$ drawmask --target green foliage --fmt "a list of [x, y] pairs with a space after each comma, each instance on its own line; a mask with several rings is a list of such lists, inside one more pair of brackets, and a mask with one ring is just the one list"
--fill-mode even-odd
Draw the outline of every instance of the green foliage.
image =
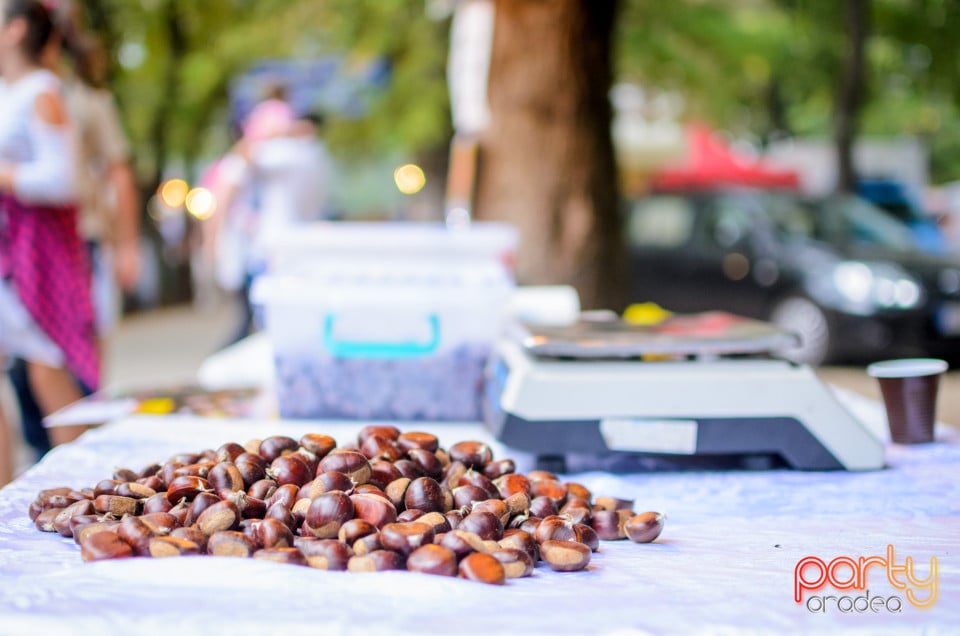
[[[357, 64], [386, 58], [392, 71], [389, 87], [373, 99], [368, 116], [358, 120], [332, 119], [327, 135], [336, 154], [355, 160], [378, 155], [418, 154], [444, 145], [451, 134], [445, 76], [449, 20], [429, 20], [421, 0], [88, 0], [83, 3], [92, 22], [113, 53], [125, 59], [142, 46], [142, 64], [117, 68], [113, 81], [135, 147], [140, 171], [148, 182], [160, 169], [160, 163], [210, 156], [224, 150], [227, 89], [232, 78], [260, 60], [342, 54]], [[621, 0], [616, 43], [617, 79], [681, 93], [686, 98], [686, 116], [704, 118], [719, 126], [762, 137], [784, 127], [794, 134], [827, 136], [831, 132], [834, 93], [846, 46], [840, 0]], [[960, 0], [873, 0], [867, 93], [861, 121], [861, 132], [880, 135], [923, 134], [930, 138], [935, 179], [960, 178], [960, 128], [958, 124], [960, 37]]]

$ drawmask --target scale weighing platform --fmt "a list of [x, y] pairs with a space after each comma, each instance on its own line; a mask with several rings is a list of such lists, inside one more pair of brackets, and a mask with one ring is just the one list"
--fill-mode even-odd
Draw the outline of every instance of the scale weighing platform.
[[771, 357], [770, 353], [796, 344], [796, 337], [769, 324], [719, 312], [675, 316], [649, 326], [630, 325], [612, 315], [599, 320], [584, 316], [570, 326], [553, 327], [513, 324], [496, 346], [486, 372], [485, 425], [504, 445], [536, 455], [538, 468], [564, 473], [569, 457], [588, 456], [604, 460], [632, 457], [670, 459], [673, 463], [699, 465], [717, 462], [729, 467], [752, 468], [788, 467], [805, 470], [870, 470], [884, 467], [884, 445], [844, 408], [810, 367]]

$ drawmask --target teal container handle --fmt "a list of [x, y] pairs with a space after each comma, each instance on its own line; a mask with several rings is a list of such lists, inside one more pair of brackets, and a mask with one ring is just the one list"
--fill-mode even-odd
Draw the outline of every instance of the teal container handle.
[[410, 358], [426, 356], [433, 352], [438, 348], [440, 341], [440, 317], [436, 314], [429, 314], [427, 318], [431, 333], [429, 339], [424, 342], [411, 341], [389, 342], [338, 340], [333, 333], [336, 320], [336, 316], [329, 314], [325, 317], [323, 335], [323, 344], [332, 356], [342, 358]]

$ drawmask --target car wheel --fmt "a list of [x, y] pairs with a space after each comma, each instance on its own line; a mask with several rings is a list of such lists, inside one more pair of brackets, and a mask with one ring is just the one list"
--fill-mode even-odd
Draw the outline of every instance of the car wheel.
[[822, 364], [829, 359], [831, 351], [831, 338], [830, 327], [827, 317], [821, 308], [807, 298], [796, 296], [781, 300], [771, 312], [770, 321], [784, 330], [795, 333], [800, 337], [801, 343], [798, 347], [778, 350], [777, 355], [791, 361], [817, 366]]

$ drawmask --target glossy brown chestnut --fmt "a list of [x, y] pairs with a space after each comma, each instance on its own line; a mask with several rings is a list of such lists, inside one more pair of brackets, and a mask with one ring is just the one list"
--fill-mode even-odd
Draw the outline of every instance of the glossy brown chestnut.
[[591, 526], [601, 540], [621, 540], [627, 537], [624, 527], [625, 522], [634, 515], [628, 511], [600, 509], [595, 511], [592, 516]]
[[142, 501], [137, 499], [115, 495], [100, 495], [94, 499], [94, 506], [97, 512], [104, 514], [109, 514], [118, 518], [126, 514], [138, 515], [142, 507]]
[[139, 499], [145, 499], [158, 493], [154, 489], [134, 481], [123, 483], [117, 486], [115, 493], [116, 495]]
[[121, 558], [126, 558], [134, 556], [133, 548], [119, 537], [117, 533], [110, 531], [99, 531], [83, 535], [80, 540], [82, 561], [94, 561]]
[[201, 492], [209, 492], [213, 490], [209, 483], [206, 479], [196, 476], [188, 475], [184, 475], [173, 478], [168, 484], [167, 493], [168, 500], [173, 504], [179, 503], [181, 500], [192, 501], [195, 496]]
[[586, 545], [594, 552], [599, 551], [599, 537], [592, 527], [585, 524], [575, 523], [574, 528], [576, 535], [580, 537], [578, 540]]
[[151, 528], [147, 525], [138, 517], [130, 515], [126, 515], [121, 520], [116, 534], [129, 545], [136, 556], [145, 556], [149, 555], [149, 540], [155, 536]]
[[318, 460], [321, 459], [336, 448], [336, 442], [334, 438], [326, 435], [311, 433], [307, 433], [300, 438], [299, 443], [300, 447], [304, 448], [317, 456]]
[[336, 538], [343, 524], [353, 519], [355, 511], [353, 502], [349, 496], [341, 492], [329, 492], [314, 499], [310, 504], [305, 517], [303, 529], [316, 538], [327, 539]]
[[240, 513], [236, 505], [228, 501], [221, 501], [205, 509], [198, 517], [196, 525], [205, 535], [210, 536], [217, 532], [232, 530], [237, 528], [241, 517]]
[[654, 541], [661, 533], [663, 529], [665, 521], [665, 515], [655, 512], [645, 512], [634, 516], [627, 520], [624, 524], [624, 529], [629, 539], [634, 542], [641, 543], [646, 543]]
[[412, 448], [407, 453], [408, 459], [414, 463], [422, 474], [437, 480], [442, 479], [443, 467], [440, 461], [434, 453], [420, 448]]
[[281, 501], [267, 509], [264, 518], [271, 518], [279, 521], [288, 527], [293, 531], [302, 525], [302, 520], [298, 523], [298, 517], [293, 514], [292, 509], [286, 507]]
[[256, 549], [255, 541], [243, 533], [238, 531], [222, 531], [210, 535], [207, 541], [207, 553], [216, 556], [241, 557], [250, 557]]
[[471, 513], [482, 512], [488, 512], [496, 516], [500, 519], [501, 525], [505, 527], [509, 521], [511, 515], [511, 511], [505, 502], [499, 499], [487, 499], [487, 500], [475, 502], [471, 507]]
[[231, 461], [222, 461], [213, 467], [208, 474], [207, 478], [213, 488], [218, 491], [224, 490], [243, 491], [246, 489], [242, 475], [236, 465]]
[[258, 454], [268, 462], [272, 462], [277, 458], [287, 453], [295, 451], [300, 445], [298, 441], [283, 435], [273, 435], [265, 438], [261, 441]]
[[446, 515], [436, 512], [429, 512], [417, 518], [417, 521], [431, 525], [434, 529], [434, 533], [437, 534], [447, 532], [452, 529]]
[[284, 564], [306, 566], [307, 562], [303, 554], [297, 548], [289, 547], [277, 547], [273, 548], [265, 548], [255, 551], [252, 556], [254, 559], [271, 561]]
[[296, 537], [294, 541], [294, 547], [298, 548], [305, 557], [307, 565], [317, 569], [333, 571], [341, 571], [346, 570], [348, 561], [353, 555], [353, 551], [348, 547], [339, 541], [331, 539], [319, 539], [307, 537]]
[[194, 542], [187, 539], [170, 536], [154, 537], [149, 540], [147, 554], [152, 557], [157, 558], [194, 555], [202, 554], [201, 546]]
[[384, 492], [388, 500], [399, 510], [404, 510], [404, 500], [406, 491], [412, 481], [409, 477], [400, 477], [390, 482], [385, 488]]
[[488, 499], [488, 493], [481, 488], [473, 485], [456, 486], [452, 491], [453, 508], [465, 508], [470, 509], [474, 503], [484, 501]]
[[517, 493], [523, 493], [529, 496], [531, 493], [531, 486], [529, 481], [523, 474], [517, 473], [509, 473], [496, 478], [493, 482], [501, 498], [505, 499]]
[[102, 522], [102, 517], [98, 514], [89, 514], [87, 515], [75, 515], [71, 517], [69, 522], [72, 536], [76, 539], [76, 536], [82, 527], [94, 523]]
[[337, 471], [323, 471], [318, 472], [314, 482], [323, 485], [323, 491], [316, 494], [323, 494], [323, 492], [336, 491], [351, 492], [355, 486], [354, 482], [344, 473]]
[[299, 487], [293, 484], [287, 484], [279, 486], [265, 503], [268, 509], [278, 503], [280, 503], [288, 509], [292, 508], [299, 494]]
[[380, 534], [378, 530], [377, 532], [363, 536], [355, 540], [350, 546], [356, 555], [363, 555], [371, 553], [371, 552], [384, 549], [380, 541]]
[[458, 570], [460, 577], [470, 580], [484, 583], [501, 585], [505, 583], [506, 576], [504, 566], [494, 557], [489, 554], [480, 552], [475, 552], [464, 557], [459, 563]]
[[[55, 521], [57, 517], [64, 508], [50, 508], [40, 513], [36, 518], [34, 522], [37, 529], [44, 532], [57, 532]], [[110, 495], [102, 495], [106, 497]]]
[[278, 485], [274, 480], [265, 478], [256, 481], [247, 488], [247, 494], [252, 497], [265, 501], [271, 497], [277, 489]]
[[547, 497], [553, 501], [555, 505], [559, 508], [565, 503], [568, 493], [565, 485], [558, 480], [547, 479], [543, 479], [535, 482], [531, 482], [531, 494], [534, 498], [543, 496]]
[[367, 425], [362, 428], [358, 435], [358, 445], [362, 446], [367, 439], [372, 436], [379, 436], [391, 441], [396, 441], [400, 435], [400, 430], [394, 426], [390, 425]]
[[192, 542], [198, 546], [201, 552], [207, 552], [208, 537], [195, 527], [179, 527], [172, 530], [167, 536]]
[[[98, 482], [94, 488], [94, 495], [98, 496], [106, 494], [111, 495], [116, 494], [116, 487], [125, 482], [114, 479], [105, 479]], [[55, 492], [61, 489], [50, 489], [48, 497], [51, 501], [51, 507], [64, 507], [69, 504], [64, 497], [69, 491], [69, 489], [62, 489], [66, 491], [62, 493]], [[58, 496], [63, 498], [64, 503], [57, 505], [52, 503], [53, 498]], [[42, 499], [44, 496], [42, 493], [38, 499]]]
[[319, 464], [320, 458], [314, 453], [301, 447], [292, 453], [292, 456], [297, 458], [304, 462], [308, 469], [308, 473], [311, 479], [314, 475], [315, 477], [317, 467]]
[[62, 509], [55, 515], [53, 523], [55, 529], [61, 536], [68, 537], [73, 537], [73, 530], [71, 524], [71, 519], [75, 516], [87, 516], [96, 513], [93, 504], [90, 500], [85, 499], [73, 503]]
[[483, 468], [483, 474], [491, 480], [495, 480], [500, 477], [507, 474], [513, 474], [516, 469], [515, 462], [511, 459], [508, 458], [489, 462]]
[[394, 462], [394, 466], [401, 475], [412, 480], [417, 478], [423, 476], [419, 466], [410, 460], [403, 458], [405, 459], [400, 459]]
[[221, 500], [214, 492], [202, 492], [197, 494], [189, 504], [186, 516], [182, 525], [187, 526], [195, 525], [201, 513], [211, 506], [220, 502]]
[[422, 449], [435, 454], [439, 447], [439, 441], [436, 436], [425, 432], [407, 432], [400, 435], [397, 439], [397, 444], [402, 451], [406, 453], [415, 448]]
[[154, 495], [144, 500], [142, 510], [144, 514], [159, 512], [167, 512], [174, 506], [168, 499], [165, 492], [159, 492]]
[[599, 496], [594, 501], [594, 505], [599, 507], [605, 510], [609, 510], [613, 511], [618, 510], [632, 510], [633, 504], [633, 500], [628, 500], [605, 496]]
[[420, 547], [409, 554], [406, 563], [407, 570], [421, 573], [445, 576], [456, 576], [458, 572], [458, 563], [455, 554], [447, 548], [433, 544], [428, 544]]
[[464, 517], [458, 526], [458, 529], [474, 533], [480, 536], [484, 540], [490, 540], [499, 541], [503, 536], [504, 527], [498, 516], [491, 513], [483, 511], [469, 513]]
[[457, 559], [459, 560], [474, 552], [482, 552], [486, 550], [484, 540], [474, 533], [461, 530], [454, 530], [445, 533], [438, 539], [437, 543], [442, 546], [453, 551]]
[[355, 517], [367, 521], [379, 529], [385, 525], [396, 521], [397, 517], [397, 511], [393, 504], [387, 499], [378, 495], [368, 494], [357, 494], [350, 497], [354, 505]]
[[498, 543], [504, 549], [516, 549], [521, 550], [528, 554], [534, 564], [539, 560], [539, 545], [531, 534], [518, 529], [510, 529], [505, 531], [504, 536]]
[[476, 441], [462, 441], [450, 447], [448, 451], [451, 461], [460, 461], [469, 468], [482, 471], [485, 464], [493, 460], [493, 456], [492, 451], [488, 445], [482, 442]]
[[267, 476], [275, 480], [280, 487], [291, 484], [298, 488], [312, 479], [315, 476], [306, 463], [294, 454], [289, 454], [278, 457], [272, 461], [269, 467], [266, 471]]
[[504, 568], [505, 578], [509, 579], [529, 576], [533, 573], [534, 567], [534, 563], [529, 554], [522, 550], [510, 548], [503, 548], [505, 549], [494, 550], [488, 553], [500, 562]]
[[562, 541], [548, 540], [540, 544], [541, 557], [552, 570], [562, 572], [576, 571], [584, 569], [589, 563], [591, 556], [591, 549], [582, 543], [571, 541]]
[[246, 488], [250, 488], [252, 484], [266, 477], [266, 469], [269, 464], [258, 454], [246, 452], [234, 458], [233, 462], [241, 474]]
[[348, 546], [351, 546], [360, 538], [377, 533], [378, 531], [374, 525], [362, 519], [350, 519], [341, 526], [337, 536], [338, 540]]
[[369, 436], [361, 443], [360, 448], [361, 453], [371, 461], [378, 460], [395, 461], [401, 457], [401, 452], [394, 442], [382, 436], [374, 434]]
[[355, 484], [367, 483], [372, 475], [370, 464], [366, 457], [361, 453], [357, 451], [340, 450], [338, 449], [325, 456], [319, 463], [317, 469], [318, 473], [330, 471], [335, 471], [343, 473]]
[[283, 523], [275, 519], [264, 519], [262, 520], [254, 521], [252, 525], [255, 543], [261, 548], [291, 547], [294, 543], [294, 536], [290, 529]]
[[500, 493], [494, 483], [481, 472], [472, 469], [468, 469], [459, 479], [458, 486], [472, 485], [481, 489], [486, 493], [486, 498], [501, 499]]
[[445, 512], [444, 501], [444, 493], [439, 483], [435, 480], [429, 477], [419, 477], [411, 481], [404, 494], [404, 504], [405, 508], [413, 508], [421, 510], [424, 512]]
[[544, 518], [551, 516], [559, 515], [559, 508], [551, 498], [544, 496], [539, 496], [531, 499], [529, 507], [529, 511], [532, 516]]
[[240, 455], [247, 451], [242, 446], [235, 442], [226, 442], [216, 449], [215, 453], [219, 462], [232, 462]]
[[351, 572], [372, 572], [404, 569], [404, 561], [402, 556], [398, 553], [387, 550], [377, 550], [364, 555], [356, 555], [350, 558], [347, 565], [347, 570]]
[[[422, 510], [416, 509], [406, 509], [399, 513], [398, 514], [397, 522], [404, 523], [414, 521], [421, 517], [425, 514]], [[434, 514], [439, 514], [437, 513], [431, 513]]]
[[393, 523], [384, 525], [380, 532], [380, 541], [383, 548], [401, 553], [405, 556], [409, 555], [418, 548], [433, 542], [434, 531], [431, 525], [414, 521], [406, 523]]
[[381, 460], [371, 462], [371, 472], [370, 483], [385, 491], [387, 485], [393, 481], [402, 477], [400, 473], [395, 467], [392, 462]]

